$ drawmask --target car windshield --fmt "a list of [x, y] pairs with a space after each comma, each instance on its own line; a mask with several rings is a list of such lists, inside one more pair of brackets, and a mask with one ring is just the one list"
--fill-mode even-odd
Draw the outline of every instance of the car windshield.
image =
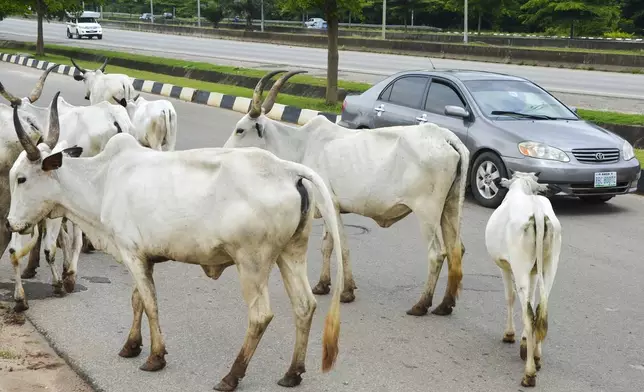
[[82, 18], [78, 18], [78, 23], [96, 23], [96, 20], [94, 18], [86, 17], [80, 17]]
[[491, 80], [466, 81], [465, 84], [486, 117], [504, 118], [513, 119], [519, 118], [551, 120], [556, 119], [577, 120], [577, 116], [552, 96], [532, 83], [525, 81]]

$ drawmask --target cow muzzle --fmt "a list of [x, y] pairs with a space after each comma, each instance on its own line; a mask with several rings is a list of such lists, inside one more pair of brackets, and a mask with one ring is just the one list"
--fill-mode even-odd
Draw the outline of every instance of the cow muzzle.
[[8, 220], [6, 220], [5, 225], [6, 229], [10, 232], [16, 232], [21, 235], [32, 234], [33, 232], [33, 225], [31, 224], [14, 225]]

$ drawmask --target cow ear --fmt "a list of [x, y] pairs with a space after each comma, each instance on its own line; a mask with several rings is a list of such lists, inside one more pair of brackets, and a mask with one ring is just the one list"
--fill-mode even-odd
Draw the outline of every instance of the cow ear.
[[82, 154], [83, 149], [82, 147], [74, 146], [72, 147], [70, 147], [63, 150], [64, 153], [71, 157], [77, 158], [78, 157]]
[[42, 170], [46, 172], [60, 168], [62, 165], [63, 155], [62, 151], [61, 151], [54, 154], [47, 156], [42, 162]]
[[75, 74], [74, 77], [75, 80], [78, 81], [83, 81], [84, 79], [83, 75], [77, 74]]

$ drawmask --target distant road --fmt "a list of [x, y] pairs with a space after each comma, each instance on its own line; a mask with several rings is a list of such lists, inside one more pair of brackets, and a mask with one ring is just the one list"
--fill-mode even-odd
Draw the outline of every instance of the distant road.
[[[324, 49], [193, 37], [128, 31], [109, 28], [104, 29], [103, 41], [66, 39], [64, 23], [45, 23], [44, 30], [46, 42], [79, 47], [107, 49], [160, 56], [259, 68], [294, 67], [307, 69], [312, 74], [325, 76], [328, 52]], [[640, 107], [632, 107], [633, 100], [644, 106], [644, 75], [512, 65], [466, 61], [436, 59], [432, 61], [436, 67], [466, 68], [507, 73], [528, 78], [553, 92], [583, 96], [586, 107], [616, 109], [616, 105], [630, 106], [630, 111], [641, 111]], [[403, 70], [428, 68], [432, 66], [427, 58], [410, 56], [340, 51], [340, 79], [375, 82], [390, 74]], [[0, 22], [0, 38], [34, 42], [36, 38], [36, 21], [22, 19], [8, 19]], [[621, 98], [624, 102], [614, 102], [613, 98]], [[581, 106], [575, 101], [566, 103]]]

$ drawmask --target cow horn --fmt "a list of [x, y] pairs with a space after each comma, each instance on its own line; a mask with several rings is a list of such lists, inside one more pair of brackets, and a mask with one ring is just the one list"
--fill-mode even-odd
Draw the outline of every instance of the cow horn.
[[33, 103], [39, 99], [41, 95], [44, 85], [45, 81], [48, 76], [50, 72], [59, 67], [59, 64], [57, 64], [52, 67], [46, 70], [40, 78], [28, 98], [31, 103]]
[[60, 94], [59, 90], [54, 97], [51, 103], [50, 107], [50, 111], [49, 128], [45, 142], [49, 147], [49, 148], [53, 150], [57, 143], [59, 138], [60, 132], [60, 126], [58, 110], [58, 98]]
[[26, 133], [23, 128], [18, 113], [18, 106], [14, 106], [13, 114], [13, 118], [15, 130], [19, 140], [24, 149], [27, 153], [28, 159], [33, 162], [40, 159], [40, 152], [33, 142]]
[[263, 103], [264, 113], [269, 113], [273, 106], [275, 102], [278, 93], [284, 83], [291, 77], [297, 74], [306, 73], [308, 71], [301, 70], [297, 71], [290, 71], [282, 76], [274, 83], [271, 89], [267, 95], [267, 97]]
[[82, 74], [84, 74], [88, 71], [87, 70], [83, 68], [76, 64], [74, 60], [70, 56], [70, 59], [75, 68], [79, 70]]
[[104, 62], [99, 69], [101, 72], [105, 72], [105, 70], [108, 60], [108, 58], [105, 58]]
[[257, 84], [254, 90], [251, 108], [248, 115], [252, 118], [258, 118], [261, 114], [261, 98], [266, 82], [274, 76], [278, 74], [287, 71], [285, 70], [276, 70], [268, 73], [261, 78]]
[[22, 102], [22, 100], [6, 91], [2, 83], [0, 83], [0, 95], [1, 95], [11, 103], [11, 106], [16, 107], [20, 106]]

